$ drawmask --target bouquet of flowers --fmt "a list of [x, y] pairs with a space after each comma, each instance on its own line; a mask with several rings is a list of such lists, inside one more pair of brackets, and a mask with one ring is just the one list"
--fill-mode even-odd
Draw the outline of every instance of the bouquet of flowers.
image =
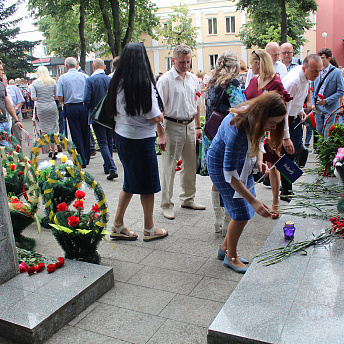
[[25, 272], [29, 275], [34, 275], [32, 274], [43, 272], [47, 266], [47, 272], [50, 273], [54, 272], [55, 270], [64, 266], [65, 262], [64, 257], [58, 257], [56, 261], [48, 258], [36, 252], [17, 248], [17, 250], [19, 265], [20, 273], [25, 273]]
[[65, 252], [65, 258], [85, 261], [93, 263], [100, 263], [100, 255], [96, 252], [99, 243], [105, 236], [108, 232], [104, 230], [107, 222], [107, 209], [105, 195], [99, 184], [95, 181], [93, 177], [86, 172], [81, 171], [75, 167], [67, 167], [68, 172], [76, 178], [80, 178], [92, 189], [97, 200], [97, 204], [93, 204], [89, 212], [84, 211], [85, 206], [84, 201], [86, 195], [84, 191], [79, 190], [75, 191], [73, 197], [76, 199], [71, 208], [64, 202], [59, 203], [54, 211], [51, 201], [55, 190], [50, 187], [57, 182], [58, 176], [56, 171], [52, 173], [46, 182], [43, 187], [43, 199], [50, 222], [49, 224], [52, 231], [59, 244]]
[[340, 179], [341, 183], [344, 184], [344, 170], [343, 161], [342, 163], [344, 156], [344, 148], [340, 147], [338, 150], [336, 155], [334, 159], [333, 160], [333, 166], [335, 169], [334, 173], [336, 177]]
[[334, 170], [334, 166], [333, 163], [336, 156], [339, 148], [344, 147], [344, 124], [336, 124], [329, 128], [328, 139], [318, 134], [318, 140], [316, 145], [317, 155], [317, 159], [321, 168], [324, 169], [324, 175], [326, 175]]

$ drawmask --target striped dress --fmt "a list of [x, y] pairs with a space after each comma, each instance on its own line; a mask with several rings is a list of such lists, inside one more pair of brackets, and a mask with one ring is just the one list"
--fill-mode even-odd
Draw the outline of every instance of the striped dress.
[[48, 133], [51, 132], [58, 133], [58, 110], [56, 102], [54, 97], [56, 96], [56, 83], [53, 79], [53, 83], [46, 85], [40, 80], [38, 79], [32, 83], [31, 92], [31, 97], [37, 97], [36, 105], [37, 109], [37, 114], [42, 132]]

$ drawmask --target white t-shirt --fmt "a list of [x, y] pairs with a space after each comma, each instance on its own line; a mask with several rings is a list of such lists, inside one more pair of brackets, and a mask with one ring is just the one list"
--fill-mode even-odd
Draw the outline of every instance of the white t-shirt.
[[277, 61], [274, 65], [275, 73], [279, 75], [281, 79], [287, 74], [287, 69], [285, 65], [280, 61]]
[[118, 93], [117, 98], [116, 104], [117, 110], [117, 115], [115, 118], [116, 121], [115, 132], [121, 136], [131, 139], [143, 139], [156, 136], [155, 129], [156, 131], [156, 124], [149, 123], [149, 120], [159, 116], [161, 113], [158, 103], [157, 94], [152, 84], [152, 109], [146, 114], [141, 114], [137, 116], [130, 116], [126, 114], [125, 108], [126, 104], [125, 102], [124, 91], [122, 90]]

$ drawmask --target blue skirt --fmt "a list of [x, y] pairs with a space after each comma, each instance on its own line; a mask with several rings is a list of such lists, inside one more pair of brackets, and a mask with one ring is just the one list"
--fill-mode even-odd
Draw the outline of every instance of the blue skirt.
[[145, 194], [153, 194], [158, 192], [161, 190], [159, 177], [158, 164], [155, 148], [155, 137], [143, 139], [129, 139], [115, 133], [115, 141], [118, 154], [119, 157], [124, 169], [124, 178], [123, 191], [127, 193], [144, 195]]

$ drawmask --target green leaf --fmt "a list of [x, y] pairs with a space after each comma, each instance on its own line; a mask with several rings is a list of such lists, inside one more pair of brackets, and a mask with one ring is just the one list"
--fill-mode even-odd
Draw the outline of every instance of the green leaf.
[[108, 231], [104, 229], [101, 233], [101, 235], [109, 235], [112, 234]]

